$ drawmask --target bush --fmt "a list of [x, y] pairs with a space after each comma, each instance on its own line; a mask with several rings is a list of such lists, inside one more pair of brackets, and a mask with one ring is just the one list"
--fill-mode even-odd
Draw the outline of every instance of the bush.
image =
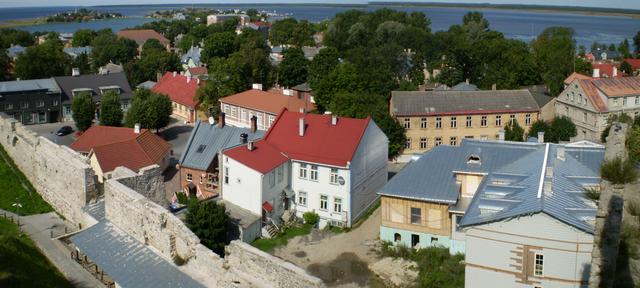
[[315, 225], [318, 223], [319, 219], [320, 218], [318, 214], [314, 212], [305, 212], [303, 215], [304, 222], [311, 225]]
[[188, 211], [186, 217], [186, 223], [190, 230], [200, 238], [202, 244], [219, 255], [224, 255], [224, 246], [228, 243], [226, 237], [226, 227], [229, 217], [225, 210], [225, 206], [212, 201], [200, 202], [195, 198], [191, 198], [188, 205]]
[[600, 169], [601, 177], [606, 180], [614, 184], [623, 184], [630, 183], [636, 180], [638, 176], [634, 166], [630, 160], [623, 161], [619, 156], [611, 160], [604, 161]]
[[179, 204], [187, 205], [189, 200], [185, 193], [179, 192], [177, 192], [176, 195], [177, 195], [177, 199]]

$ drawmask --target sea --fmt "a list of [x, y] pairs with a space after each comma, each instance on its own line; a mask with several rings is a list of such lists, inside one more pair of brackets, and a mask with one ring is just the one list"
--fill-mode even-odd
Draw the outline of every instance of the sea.
[[[541, 12], [526, 10], [480, 9], [444, 7], [415, 7], [391, 6], [388, 8], [409, 12], [419, 11], [424, 13], [431, 21], [432, 30], [437, 31], [446, 30], [452, 25], [461, 23], [463, 15], [470, 11], [475, 10], [482, 12], [485, 18], [489, 20], [491, 29], [502, 32], [506, 37], [523, 40], [528, 42], [546, 28], [553, 26], [562, 26], [574, 28], [575, 33], [575, 39], [578, 45], [584, 45], [588, 49], [593, 42], [608, 44], [614, 43], [618, 44], [626, 38], [631, 42], [633, 37], [640, 31], [640, 19], [626, 16], [592, 15], [567, 12]], [[45, 24], [17, 27], [31, 32], [40, 31], [73, 32], [79, 29], [98, 29], [111, 28], [114, 32], [157, 20], [143, 17], [155, 11], [170, 10], [184, 8], [208, 8], [224, 10], [235, 9], [245, 10], [249, 8], [289, 15], [295, 18], [317, 22], [334, 17], [338, 13], [353, 9], [369, 11], [382, 8], [382, 5], [354, 6], [275, 4], [237, 4], [199, 4], [195, 5], [183, 4], [181, 5], [136, 5], [83, 7], [105, 12], [118, 12], [128, 17], [123, 19], [99, 20], [80, 23], [59, 23]], [[61, 12], [72, 11], [81, 7], [25, 7], [21, 8], [0, 8], [0, 21], [27, 19], [46, 16]]]

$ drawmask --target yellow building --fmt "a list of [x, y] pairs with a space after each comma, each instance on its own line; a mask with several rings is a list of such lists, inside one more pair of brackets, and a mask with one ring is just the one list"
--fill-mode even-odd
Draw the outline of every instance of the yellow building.
[[499, 139], [501, 130], [511, 121], [516, 121], [527, 132], [532, 123], [539, 118], [540, 108], [533, 96], [528, 90], [504, 90], [464, 91], [446, 90], [444, 91], [393, 91], [390, 106], [390, 112], [405, 129], [407, 140], [405, 147], [404, 154], [416, 154], [425, 152], [436, 146], [443, 145], [459, 146], [464, 138], [482, 140]]

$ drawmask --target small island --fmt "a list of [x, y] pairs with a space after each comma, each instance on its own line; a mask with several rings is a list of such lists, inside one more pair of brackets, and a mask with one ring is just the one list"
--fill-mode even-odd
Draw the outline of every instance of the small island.
[[84, 8], [82, 8], [72, 12], [65, 12], [59, 13], [49, 16], [45, 18], [46, 23], [74, 22], [82, 22], [96, 20], [126, 18], [121, 13], [101, 12]]

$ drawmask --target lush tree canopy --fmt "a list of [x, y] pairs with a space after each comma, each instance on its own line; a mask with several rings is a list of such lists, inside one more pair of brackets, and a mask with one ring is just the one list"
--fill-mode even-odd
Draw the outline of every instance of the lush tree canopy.
[[226, 238], [226, 227], [229, 217], [225, 210], [225, 206], [214, 201], [199, 202], [196, 198], [192, 198], [189, 202], [188, 206], [188, 210], [185, 221], [190, 230], [197, 235], [203, 245], [220, 255], [224, 255], [224, 248], [227, 243]]
[[573, 37], [574, 32], [571, 28], [563, 27], [549, 27], [544, 30], [537, 38], [532, 45], [535, 61], [538, 67], [538, 70], [551, 95], [556, 96], [563, 90], [563, 80], [573, 72], [573, 65], [575, 50], [575, 46]]
[[15, 71], [18, 78], [25, 79], [30, 79], [47, 78], [55, 76], [61, 76], [70, 74], [70, 71], [67, 71], [69, 60], [70, 62], [69, 56], [63, 52], [62, 46], [57, 38], [54, 40], [48, 40], [44, 43], [40, 45], [28, 47], [24, 53], [17, 58], [15, 66]]
[[510, 141], [516, 141], [520, 142], [524, 141], [524, 129], [518, 124], [517, 120], [512, 121], [514, 122], [510, 122], [504, 127], [505, 133], [505, 140]]
[[102, 96], [100, 103], [100, 114], [99, 112], [100, 120], [100, 125], [111, 126], [121, 126], [123, 119], [123, 113], [119, 97], [115, 92], [109, 91]]
[[274, 22], [270, 30], [269, 39], [273, 45], [279, 46], [280, 45], [291, 45], [296, 47], [309, 46], [315, 45], [313, 38], [315, 31], [314, 25], [306, 20], [301, 20], [299, 21], [293, 18], [286, 18]]
[[92, 53], [91, 57], [93, 61], [94, 67], [99, 67], [111, 62], [118, 64], [123, 64], [133, 60], [137, 53], [137, 45], [135, 41], [125, 38], [120, 38], [113, 34], [114, 33], [99, 32], [92, 42]]
[[71, 42], [74, 47], [82, 47], [91, 45], [91, 44], [93, 40], [97, 35], [97, 34], [94, 30], [88, 29], [80, 29], [75, 32], [74, 31], [73, 37]]
[[165, 95], [154, 93], [149, 90], [143, 89], [138, 89], [135, 93], [131, 106], [127, 112], [125, 118], [126, 127], [133, 127], [137, 122], [144, 128], [158, 130], [168, 125], [170, 121], [170, 117], [172, 110], [171, 100]]
[[87, 93], [81, 93], [73, 97], [72, 104], [72, 116], [74, 120], [76, 127], [81, 131], [86, 131], [92, 124], [93, 120], [95, 116], [96, 106], [95, 102], [93, 100], [91, 95]]
[[283, 51], [284, 60], [280, 64], [278, 68], [278, 83], [285, 87], [292, 87], [299, 84], [306, 82], [308, 74], [308, 70], [309, 62], [305, 57], [303, 51], [299, 48], [290, 48]]
[[35, 37], [28, 32], [27, 31], [10, 28], [4, 28], [0, 30], [0, 48], [5, 49], [10, 47], [10, 45], [20, 45], [26, 47], [33, 45]]

